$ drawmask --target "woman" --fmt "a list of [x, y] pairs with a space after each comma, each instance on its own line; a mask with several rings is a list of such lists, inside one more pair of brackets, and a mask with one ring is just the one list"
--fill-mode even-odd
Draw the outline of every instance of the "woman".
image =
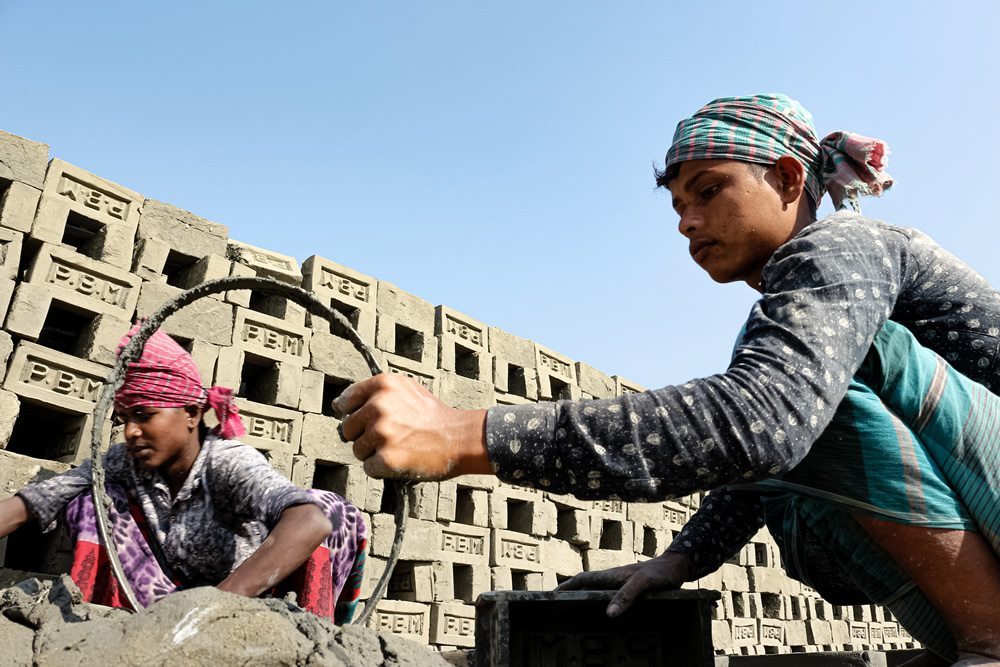
[[[366, 528], [357, 509], [335, 493], [298, 488], [275, 471], [258, 451], [234, 439], [245, 432], [230, 390], [216, 387], [205, 389], [191, 356], [159, 329], [147, 341], [140, 360], [129, 365], [123, 385], [115, 394], [116, 417], [124, 426], [125, 442], [112, 446], [104, 456], [114, 545], [139, 603], [145, 607], [178, 589], [204, 585], [247, 596], [296, 590], [300, 606], [340, 624], [351, 620], [356, 604], [365, 561]], [[47, 532], [62, 518], [75, 545], [72, 575], [88, 601], [125, 607], [98, 539], [91, 493], [91, 463], [89, 459], [78, 468], [20, 490], [14, 497], [0, 502], [0, 538], [34, 518]], [[211, 407], [220, 424], [210, 431], [202, 421], [204, 410]], [[120, 341], [119, 352], [138, 329], [138, 324]]]

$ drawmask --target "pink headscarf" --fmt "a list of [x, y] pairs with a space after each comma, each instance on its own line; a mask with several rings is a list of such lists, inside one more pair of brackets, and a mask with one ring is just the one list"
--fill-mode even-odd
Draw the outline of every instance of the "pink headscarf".
[[[115, 409], [120, 410], [138, 405], [152, 407], [181, 407], [193, 404], [203, 408], [207, 406], [214, 410], [219, 422], [218, 431], [223, 438], [230, 439], [241, 436], [246, 432], [233, 399], [233, 390], [222, 387], [212, 387], [206, 390], [203, 386], [200, 374], [190, 354], [158, 328], [146, 342], [139, 360], [129, 364], [123, 384], [115, 394]], [[118, 347], [118, 355], [138, 330], [141, 324], [136, 324], [122, 339]]]

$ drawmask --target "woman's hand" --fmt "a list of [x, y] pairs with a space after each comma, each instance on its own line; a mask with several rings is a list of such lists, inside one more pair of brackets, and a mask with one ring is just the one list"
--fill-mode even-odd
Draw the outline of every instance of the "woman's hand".
[[641, 563], [631, 564], [606, 570], [580, 573], [558, 586], [556, 591], [583, 590], [608, 590], [619, 589], [607, 607], [607, 616], [612, 617], [618, 616], [628, 609], [635, 600], [645, 592], [653, 590], [670, 590], [679, 588], [681, 584], [689, 580], [690, 574], [690, 563], [686, 555], [668, 551], [657, 557]]
[[312, 504], [303, 504], [290, 507], [284, 510], [278, 523], [258, 549], [216, 587], [221, 590], [253, 598], [278, 584], [305, 562], [332, 530], [332, 524], [319, 507]]
[[342, 425], [343, 438], [354, 442], [353, 454], [363, 462], [366, 474], [378, 478], [408, 478], [420, 480], [441, 480], [465, 474], [488, 474], [492, 472], [488, 459], [485, 437], [486, 410], [458, 410], [448, 406], [415, 381], [397, 374], [381, 374], [367, 380], [351, 385], [333, 403], [334, 410], [346, 415]]

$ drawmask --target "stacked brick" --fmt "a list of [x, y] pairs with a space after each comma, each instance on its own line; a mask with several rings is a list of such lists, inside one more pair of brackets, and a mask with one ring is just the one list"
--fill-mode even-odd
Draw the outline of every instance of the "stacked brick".
[[[644, 389], [444, 306], [434, 305], [397, 287], [317, 255], [303, 261], [231, 239], [228, 228], [140, 194], [57, 159], [50, 160], [45, 145], [0, 132], [0, 462], [1, 498], [31, 481], [58, 473], [88, 456], [94, 403], [115, 359], [117, 341], [136, 318], [148, 315], [186, 288], [223, 276], [267, 276], [305, 288], [343, 314], [374, 349], [385, 371], [410, 376], [450, 405], [467, 409], [540, 401], [612, 397]], [[482, 591], [550, 589], [576, 573], [643, 561], [662, 552], [699, 504], [698, 497], [652, 504], [630, 504], [615, 500], [595, 502], [504, 485], [492, 476], [416, 485], [410, 493], [410, 516], [399, 562], [372, 622], [375, 627], [444, 649], [474, 645], [474, 602]], [[247, 431], [246, 439], [296, 484], [339, 492], [361, 508], [371, 529], [365, 597], [384, 570], [395, 533], [395, 499], [380, 480], [368, 479], [341, 437], [329, 402], [351, 383], [369, 376], [368, 366], [337, 325], [310, 316], [297, 304], [247, 290], [207, 297], [169, 318], [163, 328], [191, 352], [206, 382], [234, 388]], [[750, 654], [907, 647], [913, 642], [880, 607], [833, 607], [782, 574], [775, 544], [763, 533], [720, 571], [695, 584], [724, 592], [712, 626], [718, 652]], [[21, 531], [0, 542], [0, 567], [56, 572], [66, 567], [66, 540]], [[105, 446], [117, 439], [110, 423], [104, 425]]]

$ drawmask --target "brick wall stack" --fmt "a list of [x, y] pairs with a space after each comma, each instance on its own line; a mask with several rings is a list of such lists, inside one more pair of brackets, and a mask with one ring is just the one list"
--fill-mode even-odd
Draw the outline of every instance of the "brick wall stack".
[[[211, 278], [262, 275], [306, 288], [344, 314], [377, 353], [385, 370], [414, 378], [446, 402], [460, 409], [563, 399], [605, 398], [644, 389], [445, 306], [436, 306], [393, 285], [318, 255], [299, 260], [231, 238], [230, 229], [49, 156], [47, 145], [0, 132], [0, 482], [0, 498], [78, 463], [88, 455], [94, 402], [113, 363], [115, 346], [128, 325], [185, 289]], [[637, 562], [661, 553], [700, 502], [697, 497], [652, 504], [593, 502], [500, 484], [492, 477], [467, 477], [448, 482], [419, 484], [412, 490], [410, 519], [400, 561], [373, 621], [378, 627], [441, 648], [473, 646], [474, 601], [482, 591], [548, 589], [578, 572]], [[300, 307], [284, 300], [244, 290], [203, 299], [167, 320], [163, 327], [191, 352], [206, 382], [237, 388], [249, 444], [262, 451], [276, 468], [298, 485], [338, 491], [364, 510], [371, 532], [365, 598], [384, 569], [394, 535], [394, 498], [379, 481], [367, 478], [338, 434], [329, 403], [345, 386], [370, 374], [359, 353], [328, 322], [313, 319]], [[912, 646], [912, 641], [881, 607], [833, 607], [782, 574], [775, 544], [763, 532], [721, 571], [695, 584], [723, 591], [713, 628], [719, 653], [776, 653]], [[23, 530], [0, 542], [0, 567], [53, 573], [67, 566], [66, 538]], [[105, 426], [106, 445], [116, 439], [110, 423]]]

